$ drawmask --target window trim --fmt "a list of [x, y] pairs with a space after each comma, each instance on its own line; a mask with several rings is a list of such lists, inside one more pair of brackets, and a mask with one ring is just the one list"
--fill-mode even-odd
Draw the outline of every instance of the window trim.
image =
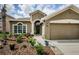
[[26, 26], [26, 34], [27, 32], [27, 24], [23, 24], [22, 22], [18, 22], [17, 24], [13, 24], [12, 26], [12, 30], [13, 34], [21, 34], [19, 33], [18, 32], [18, 28], [17, 29], [17, 33], [14, 33], [14, 26], [17, 26], [18, 27], [18, 24], [21, 23], [22, 25], [22, 34], [23, 32], [23, 26]]

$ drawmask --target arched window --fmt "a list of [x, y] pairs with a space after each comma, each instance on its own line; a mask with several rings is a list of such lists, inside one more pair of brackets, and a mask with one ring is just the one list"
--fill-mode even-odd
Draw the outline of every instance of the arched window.
[[18, 33], [22, 33], [22, 24], [20, 22], [18, 25]]
[[25, 27], [27, 27], [26, 24], [20, 23], [16, 24], [14, 26], [14, 32], [15, 34], [26, 33], [27, 28]]

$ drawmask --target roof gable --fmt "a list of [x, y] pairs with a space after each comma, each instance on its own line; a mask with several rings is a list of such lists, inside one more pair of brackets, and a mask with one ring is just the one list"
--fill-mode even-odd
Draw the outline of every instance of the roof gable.
[[68, 6], [63, 9], [53, 13], [41, 19], [43, 20], [47, 20], [53, 17], [54, 17], [59, 14], [63, 13], [65, 11], [70, 9], [76, 12], [77, 13], [79, 13], [79, 8], [73, 5], [70, 5]]
[[46, 16], [46, 14], [39, 10], [37, 10], [31, 13], [29, 14], [31, 15], [35, 15], [33, 14], [39, 13], [45, 16]]

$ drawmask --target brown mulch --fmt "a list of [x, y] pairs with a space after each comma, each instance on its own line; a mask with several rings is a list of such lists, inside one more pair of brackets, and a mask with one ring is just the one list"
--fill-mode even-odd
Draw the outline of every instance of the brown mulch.
[[[20, 44], [16, 44], [15, 46], [18, 46], [18, 49], [12, 50], [10, 50], [9, 44], [4, 46], [4, 48], [2, 49], [0, 49], [0, 55], [36, 55], [37, 53], [35, 48], [34, 47], [30, 47], [32, 46], [27, 42], [24, 42]], [[9, 41], [8, 43], [16, 43], [16, 41], [11, 41], [13, 42]], [[22, 46], [25, 45], [26, 45], [26, 48]]]
[[[28, 38], [24, 37], [21, 39], [23, 39], [23, 43], [18, 44], [16, 41], [17, 40], [7, 40], [7, 44], [8, 43], [6, 46], [5, 44], [3, 49], [0, 49], [0, 55], [37, 55], [37, 51], [36, 51], [35, 47], [31, 46], [32, 45], [28, 43]], [[44, 46], [44, 55], [55, 55], [55, 54], [50, 47], [46, 46]], [[15, 45], [16, 49], [14, 50], [10, 50], [9, 44], [12, 43], [17, 44]], [[24, 44], [26, 47], [23, 47]]]
[[55, 55], [55, 54], [49, 46], [44, 46], [44, 51], [45, 55]]

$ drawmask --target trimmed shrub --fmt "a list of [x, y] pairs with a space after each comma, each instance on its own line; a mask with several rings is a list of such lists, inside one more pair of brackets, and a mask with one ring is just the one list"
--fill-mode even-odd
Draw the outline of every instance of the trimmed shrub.
[[16, 38], [17, 43], [22, 43], [22, 35], [20, 34], [17, 38], [17, 40]]
[[30, 36], [29, 41], [33, 47], [36, 43], [36, 41], [32, 36], [31, 38]]
[[35, 46], [36, 48], [37, 54], [39, 55], [43, 55], [44, 54], [44, 50], [42, 45], [39, 43]]

